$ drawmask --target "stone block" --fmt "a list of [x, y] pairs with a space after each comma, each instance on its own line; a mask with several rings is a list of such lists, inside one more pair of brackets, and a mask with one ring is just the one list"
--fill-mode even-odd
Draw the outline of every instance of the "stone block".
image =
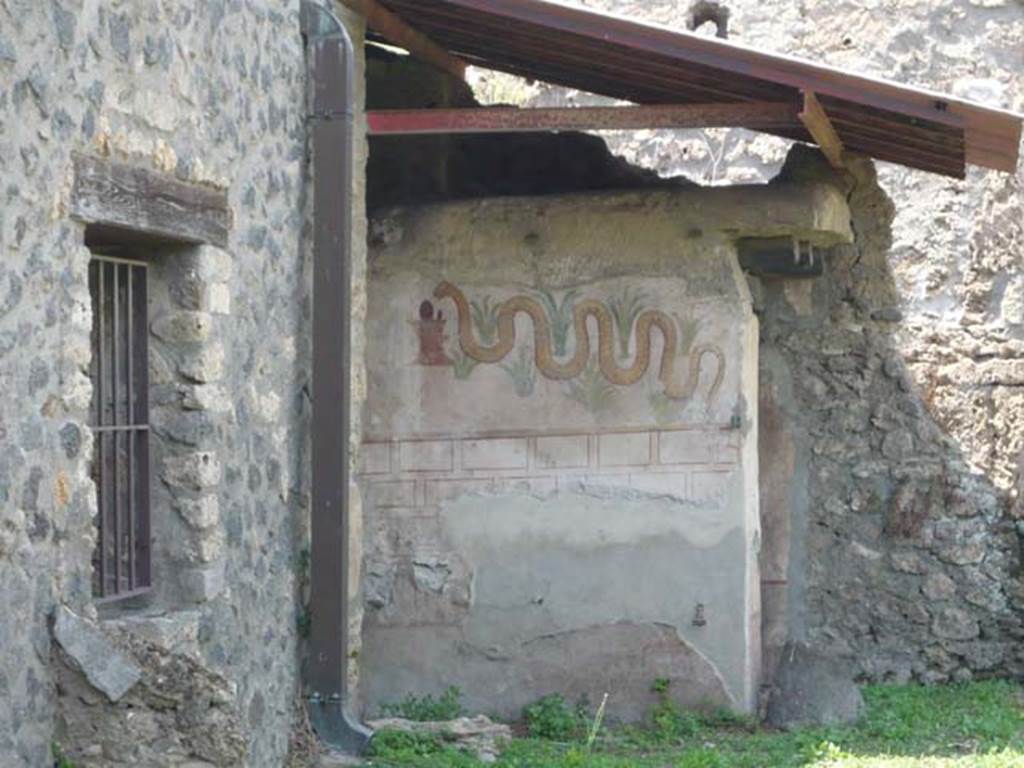
[[488, 470], [515, 469], [525, 469], [527, 465], [527, 439], [482, 439], [480, 440], [467, 440], [462, 442], [463, 460], [463, 468], [469, 470], [483, 469]]
[[219, 499], [214, 495], [208, 495], [195, 499], [181, 498], [176, 501], [176, 507], [179, 513], [189, 526], [195, 530], [202, 531], [210, 528], [218, 524], [220, 520]]
[[927, 568], [921, 559], [916, 553], [904, 552], [890, 554], [890, 558], [892, 563], [892, 567], [899, 572], [918, 575], [926, 573]]
[[198, 452], [165, 458], [162, 476], [165, 482], [169, 485], [189, 488], [193, 490], [201, 490], [214, 487], [220, 484], [222, 473], [220, 463], [216, 454], [212, 452]]
[[401, 471], [430, 471], [447, 472], [452, 470], [454, 465], [454, 458], [453, 443], [448, 441], [412, 441], [401, 443], [399, 453]]
[[941, 573], [934, 573], [927, 576], [921, 588], [922, 593], [931, 600], [937, 601], [950, 599], [956, 595], [956, 584], [951, 578]]
[[141, 679], [142, 671], [128, 656], [115, 647], [96, 625], [77, 615], [65, 606], [57, 608], [54, 630], [55, 638], [65, 652], [79, 668], [93, 687], [105, 694], [110, 701], [116, 703]]
[[225, 356], [223, 346], [219, 344], [214, 344], [203, 347], [196, 355], [185, 355], [178, 367], [179, 373], [193, 382], [206, 383], [217, 381], [223, 377]]
[[224, 283], [211, 283], [206, 286], [202, 294], [201, 305], [202, 309], [211, 314], [218, 315], [229, 315], [231, 312], [231, 295], [228, 285]]
[[233, 409], [233, 399], [226, 389], [216, 384], [203, 384], [184, 388], [181, 400], [182, 407], [187, 410], [200, 410], [223, 414], [230, 413]]
[[188, 568], [180, 570], [178, 574], [178, 580], [184, 599], [194, 602], [205, 602], [213, 599], [222, 593], [225, 587], [225, 571], [223, 562], [218, 562], [203, 568]]
[[209, 339], [213, 328], [212, 318], [209, 313], [190, 310], [166, 311], [152, 322], [151, 329], [154, 335], [166, 342], [187, 344], [202, 343]]
[[535, 459], [537, 467], [544, 469], [582, 468], [588, 467], [588, 439], [586, 435], [568, 436], [537, 437]]
[[816, 652], [802, 644], [794, 643], [783, 650], [768, 705], [767, 723], [773, 727], [786, 729], [808, 726], [849, 724], [855, 722], [863, 712], [864, 704], [860, 690], [854, 682], [853, 665], [848, 661]]
[[966, 541], [964, 542], [953, 542], [945, 545], [938, 551], [938, 555], [941, 560], [956, 565], [966, 565], [979, 563], [985, 558], [986, 548], [984, 541]]
[[[504, 748], [512, 739], [512, 729], [508, 725], [494, 722], [483, 714], [472, 718], [461, 717], [454, 720], [441, 722], [418, 722], [397, 718], [389, 718], [370, 722], [369, 725], [374, 731], [383, 730], [399, 731], [438, 737], [452, 743], [459, 749], [473, 754], [482, 763], [495, 763]], [[334, 762], [326, 763], [322, 762], [321, 767], [340, 765]]]
[[223, 531], [218, 526], [193, 534], [189, 560], [206, 565], [218, 561], [223, 555], [226, 537]]
[[650, 433], [603, 434], [598, 437], [598, 453], [600, 467], [645, 466], [651, 463], [650, 440]]
[[967, 611], [957, 608], [947, 608], [940, 612], [934, 619], [932, 625], [932, 632], [940, 638], [955, 640], [972, 640], [980, 635], [980, 629], [978, 623]]
[[231, 277], [232, 269], [232, 258], [230, 253], [218, 247], [208, 245], [204, 245], [197, 248], [196, 259], [196, 266], [198, 274], [202, 279], [212, 281], [226, 281]]
[[883, 454], [886, 458], [894, 460], [900, 460], [906, 458], [912, 453], [914, 445], [912, 435], [905, 431], [900, 430], [888, 433], [883, 440], [881, 448]]

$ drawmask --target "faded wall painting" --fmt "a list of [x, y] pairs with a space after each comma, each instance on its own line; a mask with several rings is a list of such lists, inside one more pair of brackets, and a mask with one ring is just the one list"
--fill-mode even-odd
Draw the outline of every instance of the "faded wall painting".
[[[639, 216], [610, 197], [608, 216], [590, 215], [584, 232], [576, 230], [582, 200], [545, 200], [543, 218], [532, 200], [449, 205], [397, 213], [389, 225], [394, 237], [374, 250], [367, 316], [368, 409], [360, 475], [365, 507], [364, 634], [362, 696], [371, 713], [382, 703], [458, 685], [470, 709], [516, 716], [522, 706], [550, 692], [599, 700], [607, 690], [611, 717], [642, 718], [653, 700], [649, 685], [656, 676], [674, 679], [673, 693], [682, 705], [707, 702], [749, 710], [757, 677], [756, 420], [746, 403], [756, 403], [756, 324], [732, 248], [721, 238], [680, 235], [685, 218]], [[523, 244], [546, 247], [543, 256], [523, 252]]]
[[421, 368], [385, 382], [374, 377], [374, 394], [386, 388], [393, 397], [388, 408], [371, 410], [370, 431], [421, 436], [447, 431], [461, 422], [473, 434], [516, 428], [545, 431], [558, 426], [575, 427], [581, 422], [643, 427], [718, 421], [728, 424], [739, 406], [722, 395], [728, 373], [727, 354], [737, 352], [726, 330], [707, 310], [713, 301], [685, 297], [685, 280], [612, 280], [566, 288], [512, 287], [439, 280], [426, 290], [402, 286], [402, 295], [415, 294], [408, 306], [391, 306], [395, 312], [406, 312], [406, 325], [401, 336], [387, 341], [405, 354], [405, 364]]
[[[694, 346], [687, 334], [697, 328], [678, 330], [677, 321], [660, 311], [643, 308], [644, 292], [632, 292], [628, 284], [607, 303], [592, 298], [572, 303], [580, 291], [568, 290], [560, 302], [549, 291], [535, 290], [535, 297], [525, 293], [492, 305], [490, 294], [470, 302], [460, 288], [445, 280], [433, 291], [436, 299], [450, 299], [456, 306], [459, 358], [468, 362], [459, 367], [464, 379], [478, 363], [501, 363], [512, 353], [516, 343], [516, 316], [521, 313], [529, 318], [533, 327], [532, 359], [537, 372], [549, 380], [572, 381], [585, 377], [596, 377], [598, 370], [609, 385], [629, 386], [641, 381], [651, 364], [652, 332], [656, 330], [662, 336], [661, 360], [657, 370], [664, 400], [689, 401], [696, 391], [703, 355], [714, 355], [716, 372], [707, 394], [712, 401], [721, 385], [725, 362], [723, 352], [711, 345]], [[456, 365], [443, 353], [445, 317], [426, 299], [420, 307], [420, 365]], [[520, 346], [518, 363], [502, 366], [514, 380], [517, 395], [532, 395], [534, 379], [528, 346]], [[684, 381], [676, 373], [676, 357], [689, 351], [689, 372]], [[588, 319], [597, 321], [596, 361], [592, 359]], [[571, 356], [567, 348], [570, 332], [575, 343]], [[679, 316], [678, 322], [685, 327], [688, 323]], [[631, 361], [628, 366], [620, 366], [620, 361]]]

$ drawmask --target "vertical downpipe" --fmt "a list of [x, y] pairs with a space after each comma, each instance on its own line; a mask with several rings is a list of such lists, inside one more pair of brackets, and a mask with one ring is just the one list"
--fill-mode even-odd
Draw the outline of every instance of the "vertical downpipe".
[[311, 722], [319, 738], [331, 746], [349, 752], [362, 753], [372, 734], [349, 713], [347, 684], [349, 519], [348, 512], [351, 344], [350, 335], [353, 165], [354, 157], [354, 46], [346, 29], [333, 13], [309, 0], [301, 0], [301, 29], [306, 42], [308, 128], [311, 138], [314, 211], [313, 298], [312, 500], [310, 581], [311, 623], [311, 651], [306, 674], [307, 703]]

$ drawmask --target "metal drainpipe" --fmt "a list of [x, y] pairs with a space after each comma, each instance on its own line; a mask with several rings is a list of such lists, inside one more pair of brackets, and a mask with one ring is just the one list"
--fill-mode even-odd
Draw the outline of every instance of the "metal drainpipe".
[[351, 343], [350, 339], [352, 203], [354, 140], [354, 48], [347, 30], [333, 13], [309, 0], [302, 0], [301, 28], [306, 44], [308, 129], [311, 134], [314, 209], [312, 475], [311, 557], [310, 565], [311, 649], [306, 675], [307, 702], [311, 723], [319, 738], [333, 747], [360, 754], [373, 734], [350, 715], [347, 691], [349, 518], [348, 513]]

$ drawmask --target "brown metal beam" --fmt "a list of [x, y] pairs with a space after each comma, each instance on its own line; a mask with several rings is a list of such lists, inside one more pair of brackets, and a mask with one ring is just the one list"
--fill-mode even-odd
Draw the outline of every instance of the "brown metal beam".
[[427, 109], [371, 111], [366, 114], [370, 136], [472, 133], [499, 133], [586, 130], [617, 130], [737, 127], [760, 129], [799, 126], [798, 105], [781, 102], [747, 102], [712, 104], [605, 107], [546, 108], [523, 108], [493, 107], [454, 109]]
[[369, 26], [393, 44], [407, 50], [412, 54], [463, 80], [465, 79], [466, 63], [450, 53], [421, 32], [412, 27], [399, 16], [385, 8], [376, 0], [342, 0], [343, 3], [365, 17]]
[[844, 166], [843, 157], [844, 147], [831, 121], [813, 91], [803, 91], [803, 109], [799, 113], [798, 117], [820, 148], [833, 167], [841, 170]]

